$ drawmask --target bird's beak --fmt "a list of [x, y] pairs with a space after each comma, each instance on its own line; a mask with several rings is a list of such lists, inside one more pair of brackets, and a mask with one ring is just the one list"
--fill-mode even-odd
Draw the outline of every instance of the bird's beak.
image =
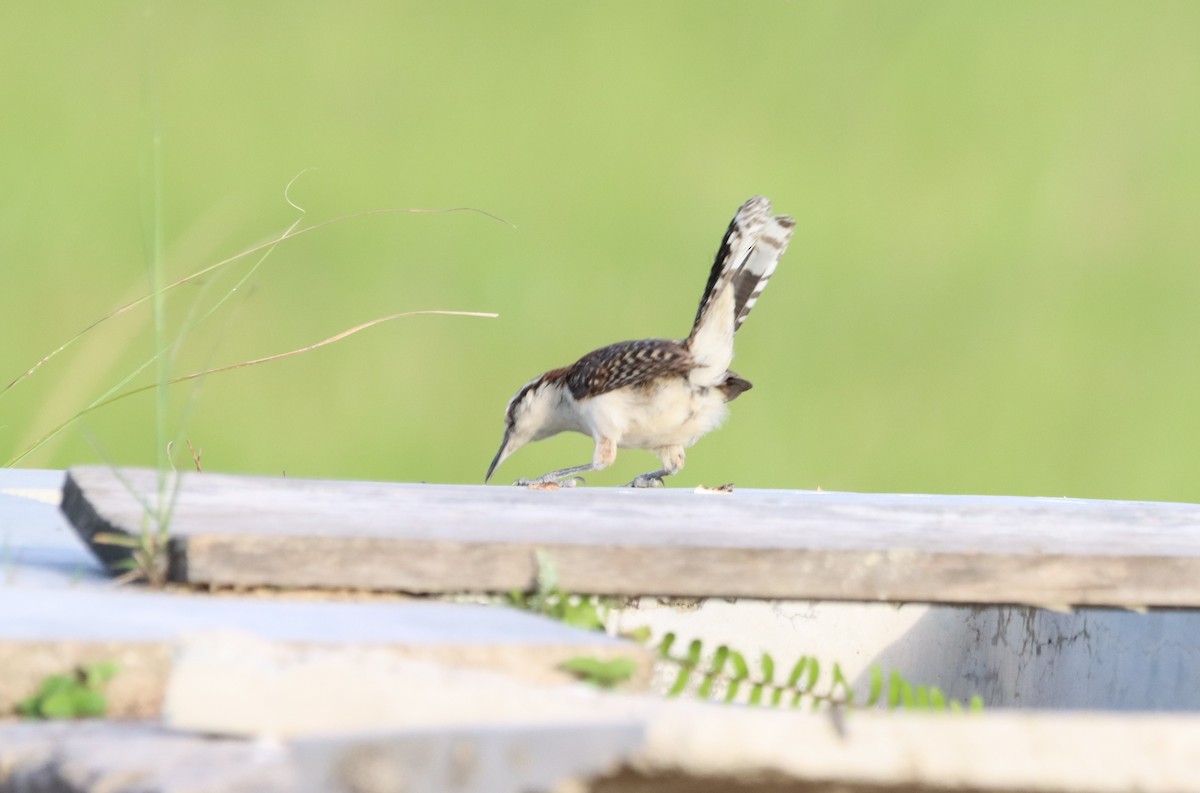
[[485, 479], [486, 484], [500, 463], [508, 457], [515, 450], [516, 446], [511, 446], [511, 430], [506, 430], [499, 449], [489, 467]]

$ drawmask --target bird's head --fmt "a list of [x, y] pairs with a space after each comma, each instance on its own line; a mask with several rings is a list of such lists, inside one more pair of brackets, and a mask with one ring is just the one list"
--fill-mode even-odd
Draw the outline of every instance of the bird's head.
[[485, 479], [485, 484], [500, 464], [519, 448], [528, 443], [549, 437], [568, 428], [564, 423], [563, 416], [564, 401], [571, 398], [563, 380], [563, 370], [555, 370], [542, 375], [523, 386], [509, 402], [505, 414], [505, 429], [501, 445], [488, 469]]

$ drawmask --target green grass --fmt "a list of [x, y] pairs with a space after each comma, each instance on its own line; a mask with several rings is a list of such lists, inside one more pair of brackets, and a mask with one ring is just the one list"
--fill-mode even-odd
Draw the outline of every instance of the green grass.
[[[170, 368], [172, 376], [301, 347], [377, 316], [433, 308], [500, 312], [499, 321], [420, 316], [372, 329], [327, 350], [207, 378], [187, 431], [209, 470], [476, 483], [496, 450], [505, 400], [529, 377], [612, 340], [685, 333], [724, 223], [742, 199], [764, 192], [800, 222], [791, 250], [740, 337], [736, 369], [755, 383], [723, 429], [694, 446], [678, 483], [1200, 500], [1195, 461], [1200, 432], [1200, 267], [1200, 102], [1199, 6], [1188, 3], [802, 3], [557, 6], [523, 3], [406, 8], [375, 1], [344, 7], [266, 3], [173, 7], [137, 1], [60, 12], [24, 3], [0, 10], [0, 59], [15, 78], [1, 84], [0, 168], [9, 197], [0, 216], [0, 381], [6, 382], [87, 324], [147, 290], [139, 165], [149, 150], [143, 84], [152, 80], [159, 96], [163, 280], [168, 282], [278, 233], [295, 219], [282, 188], [309, 166], [291, 193], [313, 222], [377, 207], [480, 207], [511, 220], [517, 229], [467, 214], [362, 218], [281, 246], [212, 323], [187, 334]], [[0, 400], [0, 457], [6, 459], [107, 389], [153, 353], [150, 306], [113, 321]], [[67, 432], [21, 464], [55, 468], [86, 461], [153, 465], [157, 456], [154, 397], [148, 392], [86, 417], [107, 459], [80, 432]], [[500, 481], [588, 460], [589, 441], [568, 435], [523, 449], [499, 470]], [[166, 320], [180, 324], [197, 301], [207, 306], [245, 271], [234, 267], [167, 296]], [[592, 484], [617, 484], [655, 464], [646, 453], [627, 452]], [[170, 393], [168, 427], [187, 411], [187, 385]]]

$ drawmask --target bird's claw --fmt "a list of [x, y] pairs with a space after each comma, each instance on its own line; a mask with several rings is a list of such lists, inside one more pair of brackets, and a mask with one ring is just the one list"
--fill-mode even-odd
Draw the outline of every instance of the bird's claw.
[[636, 488], [659, 488], [665, 486], [663, 480], [662, 475], [647, 474], [643, 474], [636, 477], [631, 481], [625, 485], [625, 487]]

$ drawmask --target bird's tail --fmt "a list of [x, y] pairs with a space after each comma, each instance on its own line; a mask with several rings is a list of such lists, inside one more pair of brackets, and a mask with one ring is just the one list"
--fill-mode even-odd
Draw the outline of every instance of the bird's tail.
[[715, 260], [691, 332], [685, 342], [701, 366], [711, 366], [714, 375], [722, 375], [732, 359], [732, 339], [761, 294], [789, 243], [795, 223], [791, 217], [772, 216], [770, 201], [758, 195], [741, 206], [733, 218], [723, 239]]

